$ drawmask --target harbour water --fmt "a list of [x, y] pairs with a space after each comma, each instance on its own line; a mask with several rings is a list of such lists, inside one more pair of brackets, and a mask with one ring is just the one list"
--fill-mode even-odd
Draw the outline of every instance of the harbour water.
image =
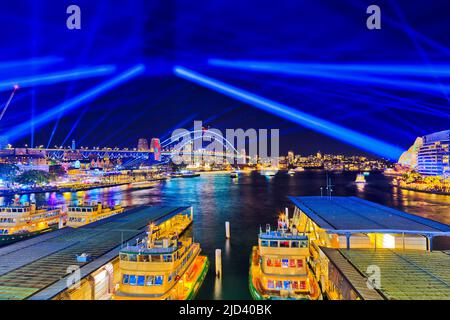
[[[113, 204], [118, 202], [127, 207], [146, 204], [165, 204], [173, 206], [190, 205], [194, 206], [194, 220], [193, 231], [196, 242], [200, 242], [204, 253], [209, 257], [212, 263], [206, 279], [198, 294], [197, 299], [250, 299], [248, 288], [248, 275], [249, 257], [252, 246], [256, 244], [259, 227], [269, 223], [274, 224], [278, 215], [289, 203], [287, 195], [320, 195], [320, 188], [326, 185], [325, 173], [320, 171], [304, 171], [291, 176], [281, 172], [272, 177], [261, 176], [258, 172], [244, 173], [237, 179], [231, 179], [229, 174], [203, 174], [199, 177], [191, 178], [179, 178], [168, 180], [151, 189], [133, 190], [127, 186], [100, 189], [71, 193], [35, 194], [34, 199], [38, 205], [61, 204], [76, 200], [93, 201]], [[355, 184], [356, 173], [332, 174], [333, 195], [356, 196], [414, 214], [450, 224], [450, 196], [429, 194], [398, 189], [390, 186], [390, 179], [380, 174], [373, 174], [367, 177], [367, 185]], [[214, 252], [217, 248], [222, 249], [222, 257], [223, 279], [217, 280], [214, 274]], [[231, 240], [225, 240], [225, 221], [231, 222]], [[20, 197], [21, 202], [30, 201], [30, 196], [25, 195]], [[0, 198], [0, 203], [9, 203], [13, 198]]]

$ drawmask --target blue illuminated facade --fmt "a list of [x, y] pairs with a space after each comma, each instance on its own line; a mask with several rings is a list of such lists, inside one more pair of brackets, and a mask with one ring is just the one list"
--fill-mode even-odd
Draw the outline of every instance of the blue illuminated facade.
[[423, 137], [423, 144], [420, 149], [418, 155], [418, 172], [424, 175], [433, 176], [450, 176], [450, 166], [449, 162], [450, 156], [450, 130], [445, 131], [437, 132]]

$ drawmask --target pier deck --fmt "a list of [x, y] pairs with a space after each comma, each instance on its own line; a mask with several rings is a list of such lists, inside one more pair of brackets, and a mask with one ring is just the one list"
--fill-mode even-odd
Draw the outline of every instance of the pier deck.
[[[138, 237], [142, 237], [146, 231], [146, 227], [150, 221], [165, 219], [176, 213], [187, 209], [187, 207], [158, 207], [139, 207], [76, 229], [68, 228], [63, 229], [14, 244], [0, 249], [0, 299], [49, 299], [67, 288], [66, 283], [67, 269], [72, 266], [80, 267], [82, 278], [116, 257], [122, 242], [133, 241]], [[77, 262], [76, 255], [86, 253], [92, 256], [92, 260], [86, 263]]]

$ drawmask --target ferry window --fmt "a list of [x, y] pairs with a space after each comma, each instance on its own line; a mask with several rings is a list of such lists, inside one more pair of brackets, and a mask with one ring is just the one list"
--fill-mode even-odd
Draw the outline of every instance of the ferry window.
[[271, 259], [269, 257], [266, 262], [266, 265], [269, 267], [273, 266], [273, 263]]
[[303, 260], [298, 259], [297, 262], [297, 266], [298, 268], [302, 268], [303, 266]]
[[123, 277], [122, 283], [124, 284], [128, 284], [129, 282], [129, 276], [128, 274], [124, 274]]
[[277, 267], [281, 267], [281, 260], [279, 259], [274, 259], [274, 266]]
[[294, 290], [298, 290], [299, 288], [299, 286], [298, 281], [292, 281], [292, 287]]
[[120, 254], [120, 260], [124, 261], [128, 261], [128, 255], [126, 254]]
[[164, 258], [164, 262], [172, 262], [172, 255], [165, 255], [163, 256]]
[[139, 255], [139, 261], [142, 262], [149, 262], [150, 258], [149, 255]]
[[137, 285], [136, 284], [136, 276], [134, 275], [130, 275], [129, 278], [129, 284], [133, 286]]
[[130, 254], [129, 256], [128, 254], [129, 260], [129, 261], [136, 262], [137, 260], [137, 255], [135, 254]]
[[306, 241], [301, 241], [300, 243], [300, 247], [303, 248], [307, 248], [308, 246], [308, 242]]
[[276, 289], [282, 289], [282, 281], [276, 281]]
[[282, 259], [282, 267], [284, 268], [288, 268], [289, 266], [289, 259]]
[[151, 286], [154, 285], [154, 276], [147, 276], [146, 286], [147, 284], [147, 286]]
[[280, 247], [289, 248], [289, 241], [280, 241]]
[[145, 276], [138, 276], [137, 281], [137, 285], [140, 286], [144, 286], [145, 284]]
[[262, 240], [261, 242], [261, 246], [264, 247], [268, 247], [268, 241], [266, 240]]
[[270, 241], [270, 247], [278, 247], [278, 241]]
[[168, 282], [171, 282], [172, 278], [172, 274], [170, 274], [168, 278]]
[[155, 285], [162, 285], [163, 283], [163, 276], [155, 276]]
[[161, 262], [161, 256], [159, 255], [151, 255], [151, 261], [154, 262]]
[[287, 280], [288, 281], [284, 281], [284, 289], [289, 290], [291, 289], [291, 281]]
[[306, 290], [306, 281], [300, 281], [299, 284], [300, 289], [304, 290], [305, 288]]
[[290, 259], [289, 262], [289, 267], [295, 268], [296, 266], [296, 264], [295, 259]]
[[268, 288], [270, 289], [274, 289], [274, 281], [272, 280], [268, 280]]
[[292, 241], [291, 243], [291, 247], [294, 248], [298, 248], [299, 246], [299, 242], [297, 241]]

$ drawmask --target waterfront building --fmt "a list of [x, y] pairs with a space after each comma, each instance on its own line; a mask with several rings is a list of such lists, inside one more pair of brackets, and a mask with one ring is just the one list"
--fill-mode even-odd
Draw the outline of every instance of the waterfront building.
[[[310, 262], [324, 294], [330, 299], [446, 299], [450, 296], [450, 256], [442, 251], [447, 249], [450, 232], [450, 226], [354, 197], [331, 197], [289, 197], [295, 207], [292, 223], [296, 225], [299, 231], [307, 234], [310, 242], [311, 256]], [[381, 283], [372, 284], [374, 271], [382, 274]]]
[[450, 175], [450, 130], [447, 130], [427, 135], [423, 137], [423, 143], [418, 152], [417, 165], [417, 171], [423, 175], [432, 176], [438, 176], [445, 177]]

